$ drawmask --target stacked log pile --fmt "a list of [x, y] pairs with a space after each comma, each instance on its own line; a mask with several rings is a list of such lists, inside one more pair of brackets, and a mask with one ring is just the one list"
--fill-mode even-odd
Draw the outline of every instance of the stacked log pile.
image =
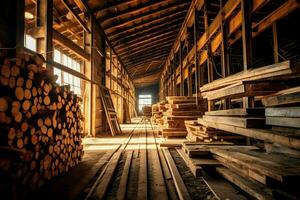
[[170, 97], [166, 97], [167, 103], [166, 105], [165, 103], [166, 110], [163, 114], [163, 126], [159, 128], [161, 128], [162, 136], [169, 137], [186, 137], [187, 133], [186, 128], [184, 122], [186, 120], [195, 120], [199, 117], [202, 116], [205, 111], [207, 107], [206, 101], [203, 101], [205, 100], [199, 98], [198, 106], [196, 103], [196, 97], [180, 96], [168, 96]]
[[72, 93], [69, 86], [60, 86], [55, 83], [57, 77], [53, 75], [43, 67], [43, 59], [38, 56], [23, 55], [18, 58], [13, 60], [5, 59], [1, 61], [0, 89], [1, 89], [0, 100], [0, 174], [0, 182], [5, 181], [6, 186], [11, 185], [15, 193], [19, 188], [28, 187], [33, 190], [43, 185], [46, 181], [66, 171], [78, 164], [83, 154], [83, 147], [81, 143], [82, 125], [82, 114], [80, 108], [81, 99]]
[[143, 116], [149, 118], [151, 118], [152, 114], [152, 107], [150, 106], [145, 106], [142, 108], [143, 114]]

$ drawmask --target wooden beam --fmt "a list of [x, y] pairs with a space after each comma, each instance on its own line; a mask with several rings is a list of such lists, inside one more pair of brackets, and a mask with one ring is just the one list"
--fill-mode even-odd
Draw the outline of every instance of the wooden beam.
[[143, 15], [137, 18], [133, 19], [128, 19], [128, 21], [125, 21], [121, 23], [114, 23], [113, 26], [108, 27], [104, 27], [105, 31], [109, 34], [113, 32], [120, 31], [126, 28], [139, 25], [145, 23], [145, 21], [150, 22], [148, 21], [152, 21], [156, 19], [160, 19], [161, 17], [168, 16], [172, 13], [182, 12], [182, 11], [186, 9], [189, 4], [189, 2], [185, 2], [185, 3], [178, 5], [173, 6], [169, 8], [164, 9], [160, 11], [157, 11], [153, 13], [145, 15]]
[[[175, 29], [169, 28], [171, 29], [162, 30], [157, 32], [153, 32], [147, 35], [141, 36], [143, 37], [132, 38], [132, 40], [125, 41], [121, 43], [117, 44], [115, 44], [115, 48], [117, 49], [123, 47], [127, 47], [131, 45], [138, 44], [142, 44], [139, 42], [143, 42], [144, 40], [144, 43], [148, 41], [155, 40], [161, 37], [172, 34], [172, 33], [177, 32], [177, 29]], [[177, 25], [176, 27], [178, 27]]]
[[135, 55], [134, 57], [137, 57], [142, 54], [142, 55], [151, 54], [154, 52], [156, 52], [158, 50], [164, 50], [168, 48], [169, 50], [171, 46], [172, 45], [168, 42], [162, 44], [158, 44], [154, 46], [152, 47], [154, 48], [149, 47], [145, 49], [142, 49], [133, 53], [131, 53], [127, 56], [122, 57], [125, 58], [123, 59], [133, 57], [133, 55]]
[[146, 29], [150, 27], [152, 27], [151, 28], [169, 21], [179, 18], [183, 17], [185, 14], [185, 12], [182, 12], [178, 13], [174, 13], [167, 16], [162, 17], [158, 19], [156, 19], [152, 21], [143, 23], [143, 24], [138, 25], [134, 27], [129, 27], [123, 30], [112, 32], [114, 33], [107, 33], [107, 36], [112, 40], [122, 35], [122, 37], [125, 33], [125, 35], [129, 35], [132, 31], [133, 32]]
[[152, 42], [141, 45], [136, 47], [132, 47], [131, 49], [129, 48], [130, 49], [117, 50], [120, 55], [121, 56], [125, 54], [130, 54], [131, 52], [135, 52], [139, 50], [144, 51], [149, 48], [164, 45], [162, 44], [171, 43], [171, 45], [174, 40], [174, 36], [176, 34], [174, 34], [172, 35], [171, 35], [165, 38], [160, 38], [162, 39], [155, 40]]
[[[152, 12], [155, 10], [161, 9], [167, 6], [169, 6], [175, 3], [179, 3], [181, 1], [176, 2], [176, 0], [164, 0], [166, 1], [161, 1], [157, 2], [149, 1], [144, 4], [143, 3], [139, 3], [138, 6], [130, 7], [129, 8], [119, 12], [115, 12], [111, 14], [101, 18], [97, 18], [100, 22], [101, 20], [101, 24], [104, 28], [108, 26], [113, 23], [120, 21], [128, 19], [132, 19], [138, 16]], [[182, 1], [184, 0], [180, 0]]]
[[252, 67], [252, 35], [251, 16], [251, 2], [247, 0], [241, 0], [242, 26], [242, 33], [243, 53], [243, 63], [244, 71]]
[[169, 50], [167, 49], [165, 50], [159, 51], [149, 55], [143, 56], [138, 57], [135, 59], [126, 60], [125, 63], [128, 64], [132, 64], [142, 62], [146, 60], [151, 59], [154, 57], [155, 58], [157, 56], [165, 56], [165, 55]]
[[72, 7], [67, 0], [61, 0], [61, 1], [72, 15], [73, 15], [75, 19], [82, 27], [86, 32], [90, 33], [90, 31], [86, 25], [76, 12], [74, 11]]
[[147, 58], [143, 60], [141, 60], [137, 59], [140, 61], [131, 62], [127, 62], [126, 64], [128, 67], [129, 69], [130, 67], [130, 65], [135, 65], [148, 61], [160, 59], [165, 59], [166, 55], [166, 54], [165, 52], [162, 56], [162, 54], [153, 56], [154, 57]]
[[89, 53], [88, 55], [81, 47], [80, 47], [73, 42], [57, 31], [53, 29], [53, 41], [56, 42], [61, 45], [70, 49], [77, 55], [83, 59], [87, 61], [90, 59]]
[[129, 32], [121, 35], [111, 40], [114, 45], [117, 44], [122, 43], [122, 41], [131, 41], [131, 38], [135, 39], [136, 38], [142, 37], [142, 36], [151, 34], [152, 33], [157, 33], [162, 32], [166, 30], [173, 29], [175, 29], [179, 27], [181, 22], [183, 19], [183, 17], [179, 17], [174, 20], [170, 20], [154, 26], [138, 30], [132, 33]]

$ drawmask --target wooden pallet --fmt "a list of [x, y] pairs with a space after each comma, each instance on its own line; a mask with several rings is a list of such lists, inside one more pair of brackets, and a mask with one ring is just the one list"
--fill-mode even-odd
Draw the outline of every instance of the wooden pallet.
[[120, 135], [122, 132], [118, 121], [117, 114], [114, 108], [113, 104], [109, 90], [105, 87], [100, 87], [100, 94], [103, 104], [103, 105], [107, 119], [111, 132], [111, 133], [113, 136], [118, 135]]

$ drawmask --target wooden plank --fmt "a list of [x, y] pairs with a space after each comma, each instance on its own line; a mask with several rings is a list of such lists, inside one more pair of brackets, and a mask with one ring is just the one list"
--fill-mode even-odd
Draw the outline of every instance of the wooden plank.
[[289, 127], [300, 128], [300, 116], [299, 118], [287, 117], [266, 117], [266, 124], [269, 125], [280, 126]]
[[182, 178], [171, 155], [168, 149], [163, 149], [164, 154], [170, 170], [173, 178], [178, 195], [180, 200], [191, 200], [191, 199], [190, 195]]
[[[263, 78], [267, 78], [274, 77], [274, 74], [278, 72], [282, 72], [276, 75], [280, 75], [291, 74], [292, 72], [290, 62], [291, 61], [285, 61], [283, 62], [266, 66], [254, 69], [248, 69], [247, 71], [243, 71], [227, 77], [225, 78], [219, 79], [207, 84], [206, 84], [200, 88], [201, 92], [205, 92], [223, 87], [225, 87], [229, 85], [234, 84], [241, 81], [250, 80], [258, 80]], [[289, 71], [284, 71], [287, 70]]]
[[300, 107], [276, 107], [272, 108], [266, 108], [265, 115], [267, 117], [300, 117]]
[[189, 168], [195, 177], [200, 177], [202, 175], [201, 170], [202, 172], [202, 168], [203, 167], [194, 165], [190, 158], [187, 156], [183, 149], [180, 149], [178, 148], [176, 149], [178, 153], [179, 153], [181, 157], [185, 162], [186, 164]]
[[262, 98], [262, 102], [266, 107], [279, 106], [287, 105], [291, 105], [295, 104], [300, 103], [300, 86], [298, 87], [296, 87], [280, 91], [271, 95]]
[[180, 131], [166, 132], [163, 131], [162, 134], [162, 136], [167, 137], [184, 137], [188, 134], [187, 133], [186, 131]]
[[178, 198], [175, 186], [174, 181], [172, 178], [172, 176], [165, 157], [162, 149], [161, 148], [157, 151], [159, 151], [159, 155], [161, 162], [161, 164], [165, 180], [168, 189], [168, 193], [171, 200], [177, 200]]
[[96, 188], [92, 197], [92, 198], [97, 199], [104, 199], [104, 197], [110, 184], [114, 173], [120, 158], [122, 153], [123, 152], [119, 150], [116, 154], [114, 154], [109, 162], [104, 174], [101, 179]]
[[220, 174], [226, 179], [234, 184], [250, 195], [259, 200], [269, 200], [274, 199], [272, 195], [272, 192], [269, 188], [262, 184], [253, 180], [249, 179], [247, 179], [241, 176], [230, 170], [223, 167], [218, 167], [217, 166], [216, 171]]
[[203, 97], [208, 99], [209, 100], [213, 100], [225, 98], [227, 97], [232, 98], [238, 98], [248, 96], [258, 96], [270, 94], [278, 91], [284, 89], [288, 88], [287, 87], [284, 83], [277, 82], [263, 81], [242, 81], [244, 82], [237, 83], [218, 90], [212, 91], [214, 92], [209, 92]]
[[123, 170], [119, 185], [118, 190], [116, 194], [116, 199], [118, 200], [122, 200], [126, 198], [127, 184], [129, 176], [130, 169], [133, 153], [133, 151], [130, 151], [127, 155], [127, 156]]
[[222, 178], [218, 176], [215, 176], [215, 174], [212, 175], [205, 172], [203, 172], [203, 179], [204, 181], [216, 197], [217, 199], [221, 199], [240, 200], [245, 200], [248, 199], [244, 196], [227, 181]]
[[227, 150], [222, 149], [218, 148], [211, 148], [212, 153], [221, 157], [231, 162], [233, 162], [252, 170], [255, 172], [278, 181], [288, 183], [289, 180], [297, 180], [300, 178], [299, 161], [296, 166], [291, 166], [284, 162], [280, 161], [273, 160], [271, 156], [264, 155], [263, 152], [254, 153], [256, 152], [251, 153], [251, 151], [245, 151], [241, 152], [238, 148]]
[[142, 144], [140, 146], [140, 157], [138, 181], [138, 186], [137, 199], [142, 199], [147, 200], [148, 198], [148, 183], [147, 185], [148, 179], [148, 174], [147, 169], [148, 171], [147, 152], [147, 134], [146, 130], [144, 134], [143, 132], [142, 142], [141, 140]]
[[237, 109], [220, 110], [213, 111], [207, 112], [205, 112], [205, 115], [214, 116], [241, 116], [258, 115], [264, 115], [265, 113], [265, 109], [263, 108], [245, 108], [247, 109], [241, 108], [235, 108]]
[[158, 151], [156, 144], [156, 140], [153, 131], [151, 131], [150, 134], [149, 148], [147, 150], [148, 167], [148, 171], [149, 177], [152, 177], [148, 182], [150, 199], [156, 199], [167, 200], [168, 198], [167, 190], [164, 179], [163, 173], [159, 156]]
[[246, 117], [243, 118], [239, 117], [234, 117], [212, 116], [208, 116], [204, 115], [203, 117], [204, 121], [209, 122], [213, 122], [223, 124], [230, 125], [238, 127], [247, 128], [261, 127], [265, 126], [265, 120], [264, 118]]

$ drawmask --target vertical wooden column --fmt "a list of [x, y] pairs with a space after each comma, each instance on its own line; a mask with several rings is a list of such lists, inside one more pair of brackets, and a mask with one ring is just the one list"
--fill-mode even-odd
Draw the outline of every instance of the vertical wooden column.
[[[229, 55], [228, 50], [228, 25], [224, 19], [223, 12], [223, 7], [222, 0], [220, 2], [220, 6], [222, 14], [222, 19], [221, 32], [222, 36], [221, 53], [221, 60], [222, 72], [222, 76], [223, 78], [227, 77], [230, 73]], [[230, 108], [230, 99], [225, 99], [224, 102], [224, 109], [226, 109]]]
[[177, 96], [178, 95], [177, 92], [177, 86], [176, 81], [177, 83], [176, 77], [176, 73], [175, 58], [175, 54], [173, 51], [173, 60], [172, 64], [173, 72], [173, 83], [174, 95]]
[[277, 63], [279, 62], [278, 45], [278, 40], [277, 29], [277, 25], [276, 21], [272, 24], [273, 38], [273, 46], [274, 58], [274, 62]]
[[15, 0], [3, 0], [2, 2], [1, 0], [0, 15], [0, 48], [4, 48], [0, 51], [0, 56], [16, 57], [16, 53], [21, 53], [23, 52], [24, 44], [24, 7], [25, 1]]
[[182, 60], [182, 44], [180, 40], [179, 53], [180, 57], [179, 55], [180, 69], [180, 96], [184, 96], [184, 83], [183, 72], [183, 68], [182, 63], [183, 65]]
[[[213, 67], [211, 61], [211, 44], [209, 41], [207, 44], [207, 65], [208, 71], [207, 69], [208, 73], [208, 82], [212, 82], [213, 80]], [[204, 3], [203, 7], [204, 13], [204, 25], [205, 29], [206, 37], [209, 37], [209, 29], [208, 31], [209, 26], [207, 6], [207, 2], [209, 1], [205, 0]]]
[[109, 79], [110, 83], [110, 88], [112, 91], [112, 70], [113, 72], [112, 67], [112, 51], [111, 47], [109, 47], [110, 51], [110, 81]]
[[197, 48], [197, 36], [199, 31], [198, 22], [197, 24], [198, 16], [198, 11], [196, 7], [194, 9], [194, 57], [195, 73], [195, 85], [196, 101], [197, 106], [198, 104], [198, 98], [199, 82], [199, 67], [198, 63]]
[[[251, 5], [252, 5], [251, 1], [245, 0], [241, 0], [242, 23], [242, 30], [243, 58], [243, 65], [244, 71], [248, 71], [247, 70], [252, 67], [252, 38], [251, 19]], [[254, 99], [252, 98], [243, 98], [243, 104], [244, 108], [253, 107], [254, 105]]]
[[52, 61], [53, 59], [53, 48], [52, 33], [53, 13], [53, 1], [51, 0], [37, 0], [36, 3], [36, 12], [37, 16], [36, 23], [36, 28], [39, 28], [43, 30], [43, 34], [38, 37], [37, 40], [37, 52], [43, 55], [46, 60], [48, 61]]

